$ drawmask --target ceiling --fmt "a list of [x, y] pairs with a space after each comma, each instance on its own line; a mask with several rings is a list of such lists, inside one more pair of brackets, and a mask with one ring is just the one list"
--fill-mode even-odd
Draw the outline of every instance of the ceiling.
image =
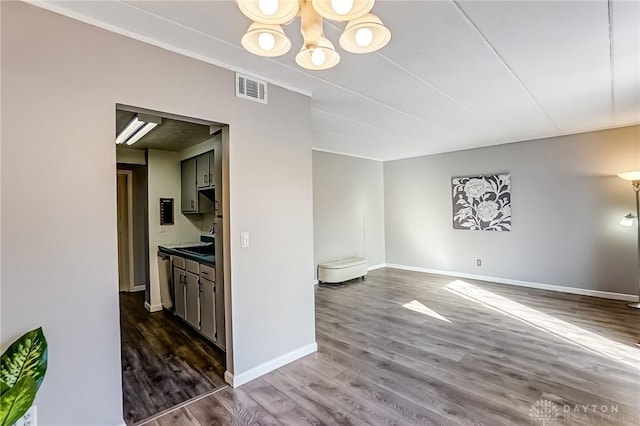
[[[338, 49], [343, 59], [337, 67], [326, 71], [307, 71], [295, 65], [294, 56], [302, 42], [298, 19], [284, 29], [294, 45], [287, 55], [272, 59], [253, 56], [240, 47], [240, 40], [250, 23], [232, 1], [48, 1], [35, 4], [218, 65], [255, 75], [311, 95], [313, 146], [317, 149], [382, 160], [389, 160], [629, 125], [640, 123], [640, 1], [384, 1], [378, 0], [373, 10], [393, 33], [391, 42], [377, 54], [353, 55]], [[325, 21], [325, 35], [336, 44], [344, 24]]]

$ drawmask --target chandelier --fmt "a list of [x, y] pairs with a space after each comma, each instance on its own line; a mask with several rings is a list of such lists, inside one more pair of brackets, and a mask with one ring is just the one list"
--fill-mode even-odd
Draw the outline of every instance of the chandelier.
[[291, 50], [291, 42], [281, 27], [290, 23], [299, 15], [301, 20], [301, 32], [305, 42], [295, 58], [297, 65], [310, 70], [323, 70], [331, 68], [339, 63], [340, 57], [333, 44], [325, 37], [323, 27], [323, 18], [339, 22], [348, 22], [339, 40], [340, 47], [349, 52], [359, 54], [374, 52], [382, 48], [390, 41], [391, 33], [377, 16], [370, 13], [376, 0], [236, 0], [237, 5], [243, 14], [253, 21], [248, 30], [241, 40], [242, 46], [249, 52], [259, 56], [268, 57], [282, 56]]

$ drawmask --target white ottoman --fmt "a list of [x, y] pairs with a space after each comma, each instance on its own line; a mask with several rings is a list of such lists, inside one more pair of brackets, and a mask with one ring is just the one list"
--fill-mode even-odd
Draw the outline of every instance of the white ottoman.
[[357, 257], [353, 257], [324, 263], [318, 265], [318, 279], [319, 283], [338, 283], [361, 277], [363, 280], [367, 274], [367, 262], [365, 258]]

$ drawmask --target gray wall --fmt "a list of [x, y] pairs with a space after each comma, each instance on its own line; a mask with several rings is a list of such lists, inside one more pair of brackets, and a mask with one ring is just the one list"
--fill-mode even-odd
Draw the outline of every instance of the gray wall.
[[366, 255], [369, 266], [383, 264], [385, 260], [383, 172], [382, 162], [322, 152], [314, 150], [313, 155], [314, 240], [314, 256], [316, 264], [341, 258]]
[[148, 244], [148, 197], [147, 165], [140, 165], [117, 163], [117, 170], [132, 170], [133, 225], [134, 272], [134, 282], [136, 286], [141, 285], [145, 285], [145, 300], [149, 303], [149, 261], [148, 257], [149, 253]]
[[[635, 211], [633, 191], [630, 184], [617, 177], [617, 173], [640, 168], [640, 126], [511, 144], [384, 163], [386, 236], [386, 259], [387, 263], [586, 289], [635, 294], [637, 286], [635, 229], [619, 226], [620, 218], [630, 211]], [[511, 172], [513, 232], [489, 232], [452, 230], [451, 177], [495, 173]], [[482, 267], [475, 266], [477, 258], [482, 259]]]
[[[3, 348], [26, 330], [42, 325], [49, 340], [49, 370], [36, 400], [40, 425], [113, 425], [122, 423], [122, 408], [117, 271], [116, 204], [115, 103], [119, 103], [230, 124], [229, 156], [231, 283], [233, 350], [233, 372], [237, 375], [298, 349], [312, 347], [315, 342], [313, 280], [312, 170], [310, 98], [270, 85], [268, 106], [234, 97], [234, 73], [93, 27], [20, 2], [1, 2], [1, 142], [2, 205], [1, 218], [1, 343]], [[240, 249], [240, 231], [251, 231], [251, 247]]]

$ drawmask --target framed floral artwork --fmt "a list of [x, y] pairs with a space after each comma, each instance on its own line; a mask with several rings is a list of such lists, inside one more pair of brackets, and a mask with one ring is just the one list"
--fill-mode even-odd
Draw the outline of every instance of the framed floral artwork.
[[483, 176], [459, 177], [452, 178], [453, 216], [453, 229], [492, 231], [511, 231], [511, 191], [510, 174], [498, 174]]

